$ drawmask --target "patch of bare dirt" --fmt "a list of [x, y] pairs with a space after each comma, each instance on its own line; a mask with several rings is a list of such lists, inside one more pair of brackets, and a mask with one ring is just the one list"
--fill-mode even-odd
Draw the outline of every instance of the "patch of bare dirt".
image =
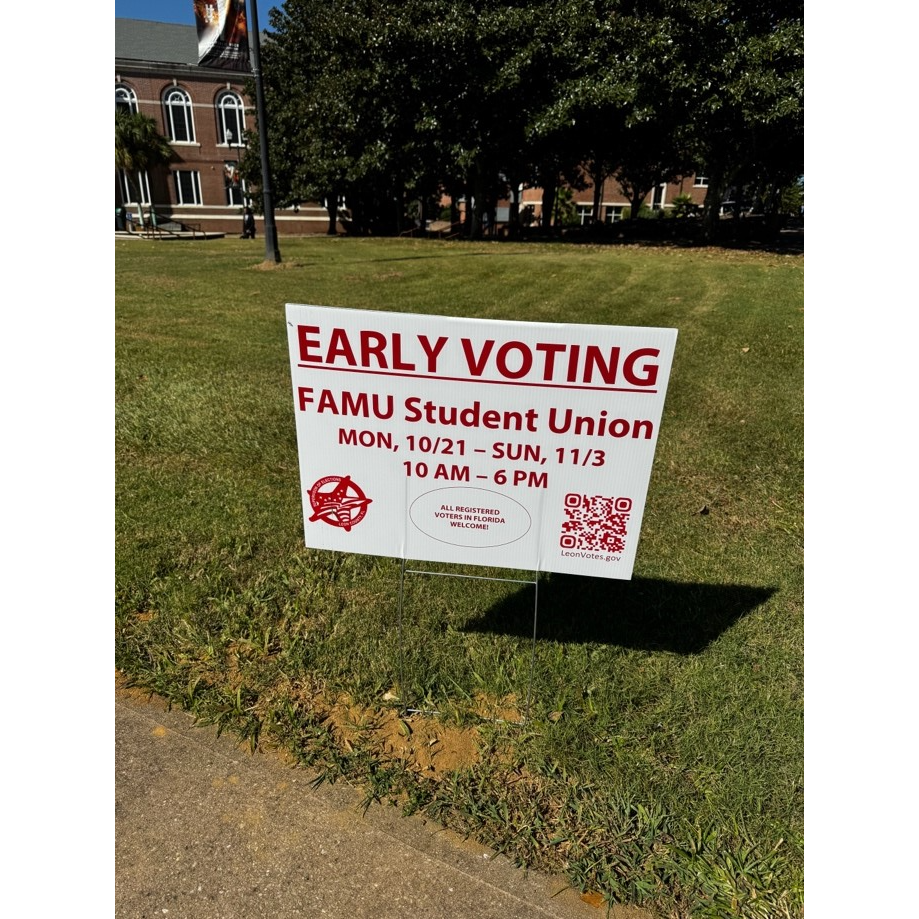
[[[458, 726], [445, 723], [435, 716], [420, 713], [406, 714], [388, 707], [366, 707], [343, 695], [331, 702], [318, 685], [298, 685], [286, 684], [285, 694], [296, 698], [302, 709], [326, 727], [342, 749], [351, 753], [357, 748], [369, 751], [381, 761], [399, 761], [412, 772], [430, 778], [439, 779], [449, 773], [472, 767], [480, 760], [483, 740], [476, 726]], [[514, 696], [499, 700], [479, 696], [473, 712], [483, 719], [517, 722], [522, 719]], [[155, 695], [148, 690], [129, 686], [125, 676], [116, 670], [116, 692], [137, 699], [152, 700]], [[269, 737], [262, 737], [261, 746], [280, 754]]]
[[266, 260], [253, 266], [251, 270], [263, 271], [286, 270], [295, 269], [304, 267], [303, 264], [295, 260], [289, 261], [274, 262], [266, 259]]
[[328, 709], [324, 722], [342, 746], [349, 749], [358, 743], [373, 750], [380, 759], [401, 761], [410, 771], [436, 779], [448, 773], [473, 766], [480, 759], [481, 737], [477, 728], [452, 726], [440, 722], [434, 717], [422, 714], [402, 715], [395, 710], [364, 708], [343, 696]]
[[145, 702], [152, 701], [158, 698], [152, 691], [137, 687], [130, 686], [124, 674], [117, 670], [115, 671], [115, 683], [116, 695], [121, 695], [123, 697]]

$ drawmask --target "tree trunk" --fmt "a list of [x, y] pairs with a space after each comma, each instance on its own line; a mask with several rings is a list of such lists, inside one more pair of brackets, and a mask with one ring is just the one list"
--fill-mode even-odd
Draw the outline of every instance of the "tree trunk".
[[601, 223], [602, 218], [600, 212], [602, 204], [602, 198], [603, 186], [605, 179], [605, 171], [601, 164], [601, 160], [598, 158], [593, 161], [591, 172], [591, 180], [593, 184], [592, 221], [595, 225]]
[[713, 170], [709, 176], [709, 183], [703, 205], [702, 226], [702, 236], [704, 241], [709, 242], [714, 240], [720, 213], [720, 208], [726, 186], [726, 181], [722, 170]]
[[519, 236], [520, 224], [520, 206], [522, 194], [521, 187], [521, 183], [517, 182], [509, 183], [512, 192], [510, 202], [508, 220], [508, 235], [512, 238]]
[[629, 196], [630, 206], [630, 221], [634, 221], [637, 220], [642, 204], [648, 193], [646, 190], [636, 190]]
[[478, 166], [474, 175], [473, 195], [472, 220], [470, 228], [470, 239], [478, 239], [482, 237], [483, 217], [486, 205], [484, 187], [485, 187], [483, 170]]
[[471, 238], [471, 230], [473, 223], [472, 203], [473, 199], [471, 186], [467, 180], [463, 187], [464, 206], [463, 211], [463, 218], [461, 230], [462, 237], [467, 238]]
[[141, 231], [145, 229], [145, 222], [140, 190], [140, 181], [134, 171], [126, 171], [129, 195], [137, 194], [133, 199], [137, 209], [137, 217], [136, 221]]
[[541, 226], [548, 229], [551, 226], [557, 192], [557, 180], [554, 176], [551, 184], [544, 185], [543, 190], [542, 203]]
[[327, 195], [326, 202], [328, 217], [328, 221], [327, 235], [337, 235], [337, 226], [338, 204], [340, 197], [337, 192], [333, 191]]
[[419, 199], [419, 217], [420, 223], [419, 228], [419, 234], [421, 238], [425, 238], [428, 236], [427, 227], [429, 218], [428, 199], [426, 195], [422, 194]]

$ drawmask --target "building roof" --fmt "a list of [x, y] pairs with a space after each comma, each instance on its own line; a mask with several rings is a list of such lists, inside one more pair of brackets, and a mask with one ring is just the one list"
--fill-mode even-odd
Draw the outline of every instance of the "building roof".
[[198, 66], [198, 47], [197, 30], [195, 26], [115, 17], [115, 58], [153, 63], [168, 63]]

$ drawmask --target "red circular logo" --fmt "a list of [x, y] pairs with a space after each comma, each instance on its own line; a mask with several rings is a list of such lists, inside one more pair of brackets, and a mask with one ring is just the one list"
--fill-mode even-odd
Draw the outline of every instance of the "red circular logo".
[[314, 514], [309, 518], [310, 523], [321, 519], [330, 525], [343, 528], [347, 533], [364, 518], [371, 499], [367, 498], [360, 487], [353, 482], [349, 476], [327, 476], [314, 483], [309, 492], [309, 500]]

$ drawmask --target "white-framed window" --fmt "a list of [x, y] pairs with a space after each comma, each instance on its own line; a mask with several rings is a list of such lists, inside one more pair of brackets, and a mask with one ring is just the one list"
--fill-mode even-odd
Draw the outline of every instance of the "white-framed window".
[[665, 202], [665, 196], [666, 186], [662, 184], [653, 188], [652, 203], [652, 210], [661, 210]]
[[[142, 171], [130, 177], [126, 170], [120, 169], [118, 172], [122, 203], [135, 204], [151, 205], [151, 199], [148, 172]], [[139, 192], [140, 201], [136, 200]]]
[[198, 170], [177, 170], [173, 172], [177, 204], [182, 205], [202, 205], [202, 201], [200, 181], [200, 176]]
[[224, 91], [218, 98], [216, 104], [218, 135], [218, 143], [234, 147], [242, 146], [245, 127], [245, 112], [242, 98], [236, 92]]
[[132, 88], [123, 84], [116, 84], [115, 91], [115, 101], [116, 111], [121, 110], [125, 111], [130, 114], [134, 114], [138, 111], [136, 94]]
[[611, 224], [621, 221], [625, 205], [607, 205], [605, 209], [605, 224]]
[[191, 99], [187, 92], [178, 88], [171, 88], [164, 95], [163, 99], [166, 133], [171, 142], [194, 142], [195, 138]]
[[709, 177], [701, 175], [695, 175], [694, 178], [693, 187], [707, 187], [709, 184]]
[[227, 195], [227, 207], [241, 207], [245, 203], [246, 191], [242, 184], [241, 186], [229, 187], [226, 189]]
[[593, 206], [589, 205], [579, 204], [577, 207], [577, 212], [579, 224], [583, 226], [588, 225], [592, 222]]
[[224, 162], [224, 178], [226, 198], [226, 205], [232, 207], [237, 206], [242, 206], [248, 196], [246, 184], [239, 174], [239, 165], [237, 160], [228, 160]]

